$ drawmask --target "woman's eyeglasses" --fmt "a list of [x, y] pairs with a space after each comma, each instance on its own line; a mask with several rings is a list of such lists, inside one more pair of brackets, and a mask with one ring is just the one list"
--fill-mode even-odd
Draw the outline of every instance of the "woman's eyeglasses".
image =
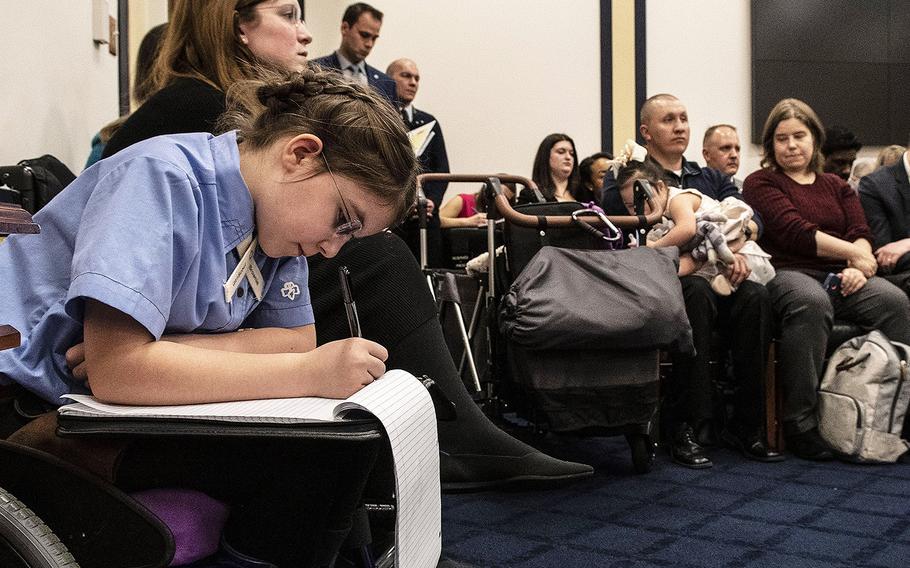
[[361, 230], [363, 226], [361, 221], [351, 216], [344, 199], [343, 195], [338, 186], [333, 173], [324, 154], [322, 156], [328, 172], [332, 180], [332, 182], [339, 196], [341, 203], [341, 210], [343, 217], [343, 221], [338, 224], [335, 228], [336, 235], [343, 236], [350, 236], [353, 238], [355, 233]]
[[279, 16], [286, 20], [291, 25], [295, 26], [305, 24], [298, 4], [295, 2], [276, 6], [259, 6], [254, 9], [259, 10], [270, 10], [277, 11]]

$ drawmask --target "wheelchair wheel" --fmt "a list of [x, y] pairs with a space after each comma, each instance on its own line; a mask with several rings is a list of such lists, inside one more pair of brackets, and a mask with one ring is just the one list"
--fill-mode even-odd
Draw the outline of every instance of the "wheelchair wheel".
[[78, 568], [78, 564], [66, 547], [46, 524], [33, 512], [6, 490], [0, 487], [0, 566], [14, 568]]
[[653, 442], [648, 434], [640, 433], [634, 434], [627, 434], [626, 437], [631, 449], [633, 468], [636, 473], [641, 474], [650, 472], [655, 456], [655, 451]]

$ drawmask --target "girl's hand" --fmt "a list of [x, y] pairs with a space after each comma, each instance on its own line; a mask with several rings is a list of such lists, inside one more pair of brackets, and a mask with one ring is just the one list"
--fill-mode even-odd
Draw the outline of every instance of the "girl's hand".
[[89, 388], [87, 369], [85, 363], [85, 346], [82, 341], [67, 350], [65, 354], [65, 358], [67, 365], [70, 369], [75, 379], [85, 382], [85, 386]]
[[655, 188], [654, 207], [654, 211], [660, 211], [662, 215], [666, 213], [667, 207], [669, 200], [669, 187], [662, 181], [660, 180], [651, 186]]
[[863, 287], [867, 281], [866, 277], [861, 271], [856, 268], [846, 268], [840, 273], [841, 281], [841, 294], [845, 297], [855, 293]]
[[310, 353], [318, 358], [317, 366], [322, 379], [317, 386], [316, 396], [331, 398], [347, 398], [384, 374], [386, 370], [385, 363], [388, 357], [388, 352], [382, 345], [362, 338], [350, 338], [324, 344]]

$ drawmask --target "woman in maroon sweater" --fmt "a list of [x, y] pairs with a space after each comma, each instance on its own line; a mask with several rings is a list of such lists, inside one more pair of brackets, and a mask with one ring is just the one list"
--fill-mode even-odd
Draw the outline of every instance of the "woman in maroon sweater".
[[[910, 302], [902, 291], [882, 278], [875, 277], [876, 263], [870, 244], [872, 237], [857, 195], [846, 183], [835, 175], [822, 173], [820, 148], [823, 142], [824, 128], [811, 107], [796, 99], [784, 99], [773, 108], [763, 129], [763, 168], [745, 179], [743, 197], [764, 219], [765, 229], [759, 243], [771, 256], [778, 275], [767, 285], [780, 325], [779, 367], [784, 393], [783, 420], [788, 449], [799, 457], [819, 460], [832, 458], [832, 453], [818, 434], [816, 410], [818, 389], [828, 339], [834, 319], [849, 321], [869, 330], [880, 329], [892, 340], [910, 342]], [[827, 290], [822, 285], [830, 273], [841, 281], [840, 290]]]

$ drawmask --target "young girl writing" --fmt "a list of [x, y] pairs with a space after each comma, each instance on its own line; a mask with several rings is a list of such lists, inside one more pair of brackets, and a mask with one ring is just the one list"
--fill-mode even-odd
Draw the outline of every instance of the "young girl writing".
[[[4, 315], [23, 334], [22, 347], [0, 353], [0, 374], [51, 402], [66, 392], [85, 392], [84, 375], [96, 398], [126, 404], [170, 404], [301, 396], [347, 397], [385, 372], [386, 349], [379, 344], [355, 337], [316, 346], [304, 255], [334, 256], [350, 238], [374, 234], [394, 223], [414, 199], [417, 164], [398, 116], [369, 89], [345, 81], [340, 75], [307, 70], [272, 83], [251, 82], [238, 85], [239, 109], [229, 119], [238, 129], [222, 135], [188, 134], [155, 138], [136, 145], [86, 171], [35, 218], [43, 232], [28, 238], [10, 238], [0, 249], [0, 270], [7, 292], [0, 301]], [[84, 362], [70, 374], [63, 353], [84, 338]]]

